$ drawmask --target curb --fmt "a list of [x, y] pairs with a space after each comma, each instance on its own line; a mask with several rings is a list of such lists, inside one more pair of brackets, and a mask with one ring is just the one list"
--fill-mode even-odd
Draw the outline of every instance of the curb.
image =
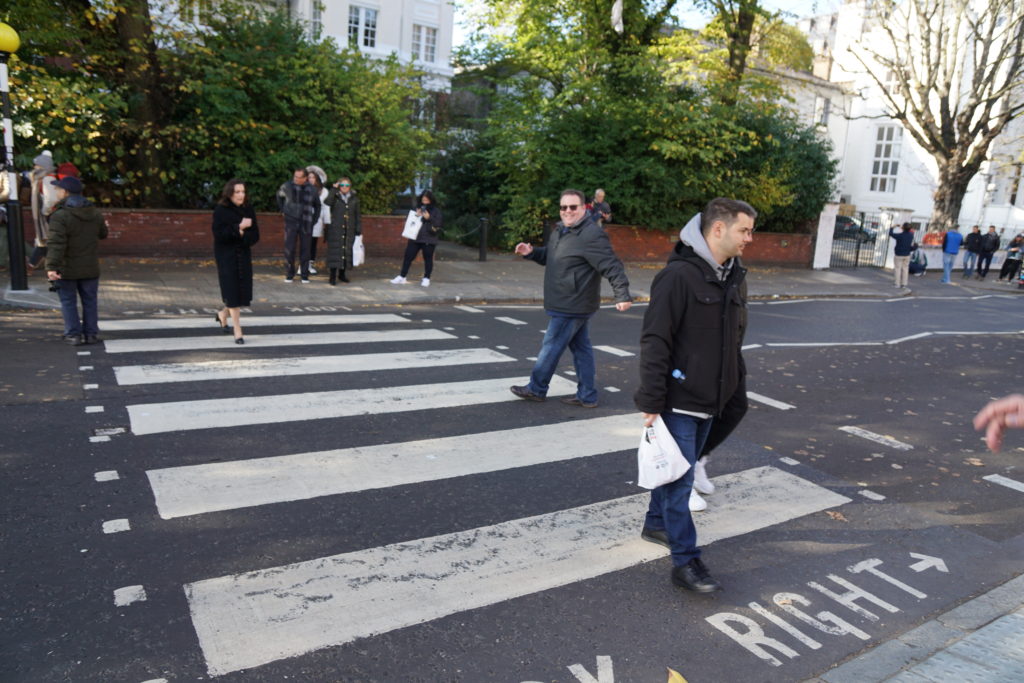
[[[906, 683], [923, 683], [927, 681], [971, 680], [1015, 680], [1011, 672], [1019, 673], [1024, 667], [1024, 577], [1023, 574], [875, 648], [804, 683], [859, 683], [890, 680]], [[1010, 649], [1001, 641], [996, 647], [988, 644], [997, 640], [1017, 644]]]

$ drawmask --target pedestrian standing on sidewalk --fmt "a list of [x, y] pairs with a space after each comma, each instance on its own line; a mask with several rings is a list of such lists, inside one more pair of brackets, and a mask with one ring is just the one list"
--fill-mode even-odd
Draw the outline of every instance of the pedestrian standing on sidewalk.
[[49, 218], [59, 200], [57, 189], [53, 182], [58, 179], [54, 171], [54, 161], [49, 151], [45, 151], [33, 160], [33, 169], [30, 174], [31, 184], [30, 198], [34, 232], [33, 249], [28, 259], [29, 270], [38, 268], [44, 263], [47, 253], [48, 231]]
[[591, 205], [590, 214], [595, 223], [600, 227], [611, 220], [611, 208], [607, 201], [605, 201], [605, 191], [599, 188], [595, 190], [593, 200]]
[[[706, 441], [715, 416], [720, 416], [736, 391], [742, 375], [742, 346], [745, 302], [740, 289], [747, 273], [739, 258], [745, 246], [752, 241], [756, 211], [746, 202], [718, 197], [688, 223], [667, 264], [652, 282], [650, 304], [644, 317], [640, 343], [640, 387], [633, 397], [647, 427], [660, 415], [688, 462], [693, 466]], [[682, 478], [652, 490], [641, 538], [670, 548], [673, 563], [672, 580], [675, 585], [705, 594], [722, 589], [703, 563], [689, 506], [695, 467], [691, 467]]]
[[527, 243], [516, 244], [515, 253], [544, 266], [544, 308], [550, 320], [528, 384], [509, 388], [513, 394], [526, 400], [544, 401], [559, 360], [567, 347], [571, 350], [578, 384], [575, 396], [560, 399], [563, 403], [589, 408], [598, 406], [595, 361], [589, 335], [589, 320], [600, 307], [600, 278], [606, 278], [612, 286], [618, 312], [624, 312], [632, 306], [629, 285], [623, 264], [614, 253], [608, 236], [587, 214], [585, 195], [581, 191], [569, 189], [562, 192], [560, 199], [560, 222], [552, 229], [547, 246], [535, 247]]
[[310, 247], [309, 274], [314, 275], [318, 274], [315, 265], [317, 257], [317, 249], [319, 240], [323, 235], [325, 227], [330, 221], [329, 209], [323, 204], [328, 194], [326, 171], [317, 166], [311, 165], [306, 168], [308, 181], [315, 187], [320, 205], [320, 213], [312, 228]]
[[416, 213], [422, 220], [421, 227], [415, 240], [407, 240], [407, 244], [400, 274], [391, 280], [391, 284], [407, 284], [407, 276], [413, 261], [419, 251], [423, 251], [424, 269], [424, 276], [421, 281], [421, 286], [429, 288], [433, 267], [433, 258], [443, 220], [441, 211], [437, 204], [433, 194], [430, 190], [424, 190], [418, 198]]
[[336, 285], [339, 280], [345, 283], [350, 281], [346, 274], [347, 270], [353, 266], [353, 248], [355, 237], [361, 235], [361, 216], [359, 199], [352, 185], [352, 180], [346, 176], [342, 176], [331, 189], [325, 202], [330, 212], [330, 219], [326, 228], [326, 235], [328, 255], [327, 262], [330, 273], [330, 285]]
[[[74, 346], [97, 343], [99, 339], [98, 314], [98, 289], [100, 270], [98, 258], [98, 241], [107, 237], [108, 231], [107, 225], [100, 211], [82, 196], [83, 186], [79, 178], [70, 177], [49, 181], [55, 187], [58, 201], [50, 218], [45, 264], [48, 279], [56, 285], [61, 302], [64, 325], [64, 341]], [[81, 316], [77, 307], [81, 298]]]
[[1007, 246], [1005, 259], [1000, 271], [999, 282], [1005, 280], [1012, 284], [1015, 280], [1021, 268], [1022, 258], [1024, 258], [1024, 236], [1018, 234]]
[[955, 260], [963, 240], [963, 235], [958, 231], [958, 226], [954, 224], [943, 238], [942, 244], [944, 273], [940, 283], [951, 283], [951, 275]]
[[[226, 183], [213, 215], [212, 230], [214, 241], [214, 253], [217, 266], [221, 296], [224, 306], [215, 316], [225, 334], [233, 329], [235, 344], [244, 344], [243, 331], [240, 322], [240, 308], [250, 306], [253, 292], [253, 275], [251, 247], [259, 241], [259, 231], [253, 207], [249, 204], [246, 185], [241, 179], [233, 178]], [[227, 320], [231, 316], [232, 325], [228, 327]]]
[[963, 261], [963, 278], [970, 278], [974, 271], [981, 247], [981, 241], [982, 237], [979, 225], [973, 225], [970, 233], [964, 237], [964, 245], [965, 251]]
[[898, 233], [895, 228], [890, 228], [889, 235], [894, 241], [894, 276], [896, 288], [906, 288], [908, 284], [909, 265], [912, 252], [917, 248], [914, 244], [914, 233], [910, 222], [904, 222]]
[[308, 174], [304, 167], [293, 169], [293, 178], [279, 187], [276, 196], [279, 208], [284, 216], [285, 228], [284, 256], [286, 264], [285, 283], [293, 282], [296, 271], [295, 263], [297, 246], [298, 248], [302, 284], [309, 284], [309, 271], [310, 251], [313, 226], [319, 217], [320, 203], [316, 188], [307, 181]]
[[1000, 242], [999, 236], [996, 232], [995, 226], [989, 225], [988, 232], [982, 235], [978, 261], [977, 278], [982, 281], [986, 278], [989, 271], [994, 254], [998, 250]]

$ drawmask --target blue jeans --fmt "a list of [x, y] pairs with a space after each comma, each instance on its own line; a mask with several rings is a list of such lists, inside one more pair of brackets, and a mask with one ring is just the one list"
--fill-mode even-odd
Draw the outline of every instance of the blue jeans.
[[597, 401], [595, 361], [589, 335], [589, 316], [576, 318], [551, 316], [544, 338], [527, 387], [531, 392], [540, 396], [545, 396], [559, 361], [567, 346], [573, 355], [574, 367], [578, 382], [576, 395], [582, 402], [593, 403]]
[[940, 282], [945, 283], [949, 283], [951, 280], [951, 276], [952, 268], [956, 258], [957, 254], [955, 253], [952, 254], [943, 252], [943, 265], [944, 273]]
[[700, 550], [697, 546], [697, 536], [689, 506], [689, 502], [694, 476], [693, 466], [702, 450], [713, 420], [675, 413], [665, 412], [661, 416], [684, 456], [691, 465], [683, 477], [675, 481], [652, 490], [644, 527], [656, 530], [665, 530], [670, 541], [672, 561], [675, 566], [683, 566], [693, 559], [700, 557]]
[[964, 253], [963, 266], [963, 278], [969, 278], [972, 274], [978, 258], [978, 253], [968, 251]]
[[[90, 279], [62, 279], [57, 281], [64, 323], [64, 336], [98, 335], [98, 291], [99, 277]], [[78, 301], [80, 296], [82, 304], [82, 314], [79, 318]]]

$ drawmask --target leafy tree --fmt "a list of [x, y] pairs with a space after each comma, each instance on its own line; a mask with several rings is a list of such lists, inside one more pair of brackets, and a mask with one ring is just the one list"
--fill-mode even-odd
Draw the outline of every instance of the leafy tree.
[[247, 179], [254, 202], [266, 209], [273, 206], [275, 189], [290, 176], [289, 168], [315, 163], [327, 170], [332, 181], [342, 174], [353, 177], [366, 212], [389, 212], [396, 192], [407, 186], [421, 164], [423, 152], [431, 141], [428, 132], [412, 123], [411, 102], [423, 96], [416, 72], [393, 59], [371, 60], [353, 49], [340, 50], [332, 41], [312, 42], [305, 38], [303, 27], [281, 15], [249, 12], [226, 18], [210, 17], [207, 31], [179, 44], [173, 67], [181, 92], [174, 115], [176, 140], [171, 186], [177, 195], [208, 202], [232, 174]]

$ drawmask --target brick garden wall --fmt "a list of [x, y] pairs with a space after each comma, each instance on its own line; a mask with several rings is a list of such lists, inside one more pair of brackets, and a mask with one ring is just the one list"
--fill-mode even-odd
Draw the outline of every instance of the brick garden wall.
[[[104, 213], [111, 233], [101, 246], [101, 255], [108, 256], [171, 257], [193, 257], [212, 258], [211, 211], [106, 209]], [[743, 259], [746, 263], [811, 267], [814, 241], [812, 235], [755, 233], [754, 242], [745, 249]], [[640, 227], [608, 224], [606, 228], [617, 255], [624, 261], [642, 261], [665, 262], [677, 239], [677, 234], [650, 230]], [[406, 241], [401, 236], [404, 216], [363, 215], [362, 220], [363, 238], [368, 258], [401, 258]], [[255, 258], [280, 257], [283, 247], [283, 217], [277, 213], [257, 213], [261, 239], [253, 250]], [[24, 223], [26, 235], [31, 235], [31, 214], [26, 210]]]

